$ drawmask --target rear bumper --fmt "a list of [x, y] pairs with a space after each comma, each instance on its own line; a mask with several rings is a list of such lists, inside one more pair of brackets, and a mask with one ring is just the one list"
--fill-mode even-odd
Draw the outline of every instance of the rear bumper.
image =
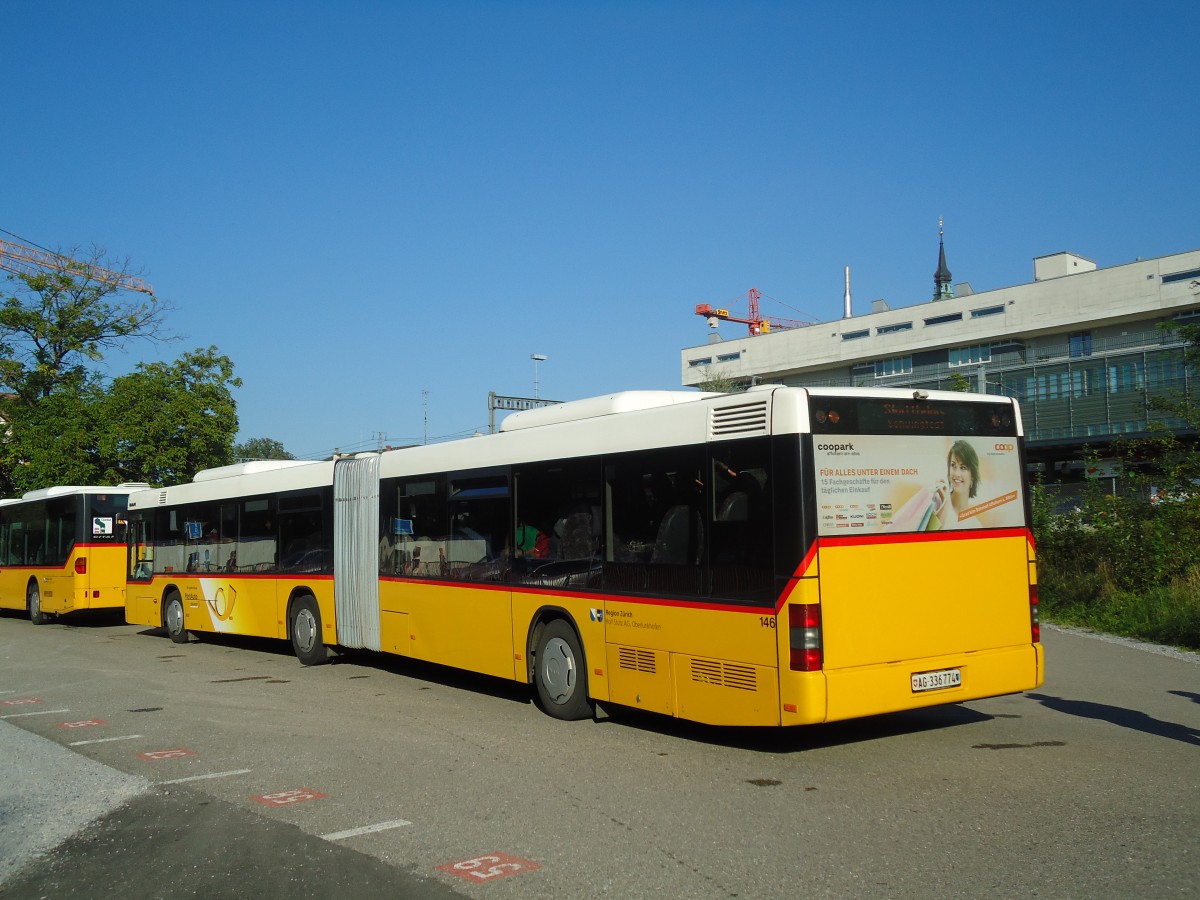
[[[1016, 693], [1041, 686], [1044, 675], [1044, 659], [1040, 643], [934, 657], [846, 669], [825, 671], [827, 691], [827, 722]], [[961, 673], [961, 685], [923, 692], [912, 691], [913, 673], [936, 671], [957, 668]]]

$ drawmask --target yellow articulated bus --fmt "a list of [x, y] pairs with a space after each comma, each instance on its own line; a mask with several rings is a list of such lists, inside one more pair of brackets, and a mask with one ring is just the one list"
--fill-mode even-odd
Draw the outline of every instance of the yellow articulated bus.
[[133, 491], [145, 488], [147, 484], [124, 484], [113, 487], [91, 486], [59, 486], [27, 492], [22, 498], [0, 500], [0, 608], [27, 610], [33, 624], [43, 624], [56, 616], [87, 609], [123, 608], [125, 601], [125, 557], [124, 524], [127, 496]]
[[193, 483], [131, 495], [127, 620], [164, 628], [179, 642], [192, 630], [290, 639], [302, 663], [323, 663], [330, 647], [365, 648], [529, 683], [546, 713], [565, 720], [591, 716], [595, 702], [628, 706], [710, 724], [780, 726], [818, 723], [1018, 692], [1041, 685], [1044, 668], [1038, 625], [1035, 552], [1029, 526], [1019, 408], [1009, 398], [944, 392], [763, 387], [740, 394], [629, 392], [515, 413], [495, 435], [312, 463], [259, 463], [202, 472]]

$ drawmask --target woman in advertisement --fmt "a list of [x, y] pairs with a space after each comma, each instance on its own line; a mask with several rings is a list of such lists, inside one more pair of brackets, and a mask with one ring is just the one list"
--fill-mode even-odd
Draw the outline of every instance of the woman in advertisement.
[[947, 482], [939, 482], [935, 491], [935, 513], [943, 529], [979, 527], [977, 518], [960, 518], [961, 514], [969, 508], [971, 499], [975, 498], [981, 481], [978, 454], [968, 442], [960, 439], [954, 442], [947, 455]]
[[946, 455], [944, 480], [940, 473], [932, 487], [922, 487], [891, 516], [884, 520], [882, 527], [898, 531], [933, 531], [982, 527], [978, 517], [980, 509], [974, 500], [981, 484], [979, 455], [972, 445], [963, 439], [954, 440]]

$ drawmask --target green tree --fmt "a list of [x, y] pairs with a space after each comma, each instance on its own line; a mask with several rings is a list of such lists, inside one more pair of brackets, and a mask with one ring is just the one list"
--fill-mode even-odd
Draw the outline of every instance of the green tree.
[[140, 363], [135, 370], [106, 384], [97, 376], [73, 379], [31, 406], [16, 406], [9, 421], [9, 437], [0, 447], [0, 469], [4, 474], [6, 495], [58, 484], [109, 484], [144, 481], [155, 485], [187, 481], [200, 469], [229, 464], [238, 422], [232, 389], [241, 386], [230, 360], [211, 347], [187, 353], [174, 362]]
[[8, 395], [7, 409], [17, 404], [31, 406], [60, 388], [87, 377], [87, 365], [103, 359], [106, 350], [123, 348], [130, 339], [168, 340], [163, 322], [170, 305], [147, 293], [130, 293], [121, 288], [119, 278], [128, 275], [128, 261], [115, 267], [103, 265], [103, 250], [95, 247], [87, 258], [79, 261], [70, 254], [59, 255], [57, 265], [34, 274], [9, 275], [11, 293], [0, 306], [0, 390]]
[[109, 472], [122, 481], [145, 481], [156, 485], [185, 482], [201, 469], [230, 464], [234, 437], [239, 427], [232, 389], [242, 386], [241, 380], [233, 375], [233, 362], [212, 346], [186, 353], [173, 363], [141, 363], [132, 373], [114, 379], [103, 400], [105, 427], [100, 441], [100, 455], [106, 460]]
[[287, 451], [281, 442], [267, 437], [248, 438], [245, 442], [234, 444], [232, 454], [235, 460], [240, 461], [267, 460], [291, 460], [295, 459], [294, 455]]
[[972, 389], [970, 379], [961, 372], [954, 371], [948, 374], [948, 389], [957, 392], [970, 392]]
[[65, 381], [61, 389], [32, 405], [16, 404], [7, 414], [7, 438], [0, 446], [0, 483], [4, 496], [18, 495], [29, 490], [54, 485], [105, 483], [106, 479], [97, 441], [99, 431], [103, 390], [97, 379], [80, 376]]
[[747, 385], [729, 376], [712, 372], [710, 368], [704, 369], [705, 379], [696, 385], [697, 389], [704, 392], [729, 393], [743, 392], [747, 389]]

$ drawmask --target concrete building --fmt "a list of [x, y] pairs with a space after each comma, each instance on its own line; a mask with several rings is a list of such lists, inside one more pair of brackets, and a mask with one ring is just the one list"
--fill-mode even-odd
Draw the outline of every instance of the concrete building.
[[953, 287], [941, 240], [932, 301], [896, 309], [877, 299], [868, 313], [853, 315], [847, 290], [847, 312], [841, 320], [729, 339], [711, 333], [709, 342], [682, 350], [682, 384], [695, 387], [716, 376], [742, 383], [950, 388], [966, 382], [972, 389], [1013, 396], [1021, 401], [1031, 468], [1045, 473], [1048, 481], [1077, 481], [1082, 474], [1085, 446], [1104, 454], [1114, 438], [1146, 435], [1152, 396], [1180, 393], [1195, 397], [1199, 386], [1184, 366], [1184, 346], [1177, 333], [1161, 328], [1162, 323], [1200, 323], [1200, 250], [1104, 268], [1077, 254], [1061, 252], [1034, 259], [1032, 283], [976, 293], [964, 282]]

